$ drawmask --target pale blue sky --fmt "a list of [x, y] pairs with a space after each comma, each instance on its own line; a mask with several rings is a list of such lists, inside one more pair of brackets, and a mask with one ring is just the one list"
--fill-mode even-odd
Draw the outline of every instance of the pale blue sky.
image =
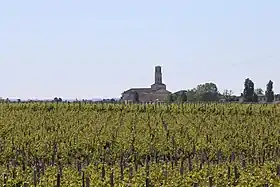
[[154, 77], [153, 73], [155, 65], [162, 65], [163, 79], [170, 91], [192, 88], [199, 84], [211, 81], [215, 82], [221, 92], [225, 89], [231, 89], [238, 94], [242, 91], [245, 78], [250, 77], [254, 82], [256, 87], [260, 87], [264, 89], [269, 79], [274, 80], [275, 92], [280, 92], [280, 0], [274, 0], [203, 0], [143, 0], [139, 1], [125, 0], [97, 0], [0, 0], [0, 61], [1, 69], [0, 78], [1, 82], [0, 96], [5, 97], [26, 99], [31, 98], [38, 98], [43, 99], [58, 96], [66, 99], [80, 98], [119, 97], [122, 92], [131, 87], [149, 87], [153, 82]]

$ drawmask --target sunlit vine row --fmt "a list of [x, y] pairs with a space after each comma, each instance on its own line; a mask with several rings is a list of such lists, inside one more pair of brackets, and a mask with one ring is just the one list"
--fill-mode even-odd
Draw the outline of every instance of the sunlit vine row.
[[15, 185], [36, 186], [101, 186], [249, 186], [268, 185], [280, 186], [280, 107], [276, 105], [206, 104], [194, 104], [170, 105], [164, 104], [152, 105], [98, 104], [76, 103], [1, 103], [0, 108], [0, 172], [2, 176], [0, 180], [0, 185], [11, 186]]

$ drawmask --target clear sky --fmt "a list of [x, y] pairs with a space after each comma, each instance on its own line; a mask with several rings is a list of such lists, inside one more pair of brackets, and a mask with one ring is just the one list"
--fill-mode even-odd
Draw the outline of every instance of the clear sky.
[[162, 65], [163, 80], [169, 90], [173, 91], [192, 88], [199, 84], [211, 81], [217, 84], [219, 90], [232, 89], [237, 95], [242, 91], [245, 78], [252, 78], [256, 88], [265, 88], [270, 78], [274, 82], [275, 92], [280, 93], [280, 0], [236, 0], [232, 1], [224, 0], [143, 0], [139, 1], [125, 0], [24, 0], [1, 0], [0, 5], [0, 63], [1, 67], [0, 78], [1, 82], [0, 97], [30, 99], [28, 98], [51, 99], [57, 96], [67, 99], [84, 98], [104, 98], [119, 97], [123, 91], [132, 87], [149, 87], [154, 81], [154, 65]]

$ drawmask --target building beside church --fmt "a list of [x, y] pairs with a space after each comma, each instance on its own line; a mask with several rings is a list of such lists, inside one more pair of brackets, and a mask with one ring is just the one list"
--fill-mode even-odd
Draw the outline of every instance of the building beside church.
[[162, 82], [162, 75], [161, 66], [156, 66], [155, 69], [154, 75], [155, 77], [154, 84], [151, 85], [150, 88], [132, 88], [128, 90], [123, 92], [122, 95], [121, 99], [122, 101], [131, 102], [139, 101], [140, 102], [164, 102], [168, 96], [168, 95], [172, 93], [166, 89], [166, 85]]

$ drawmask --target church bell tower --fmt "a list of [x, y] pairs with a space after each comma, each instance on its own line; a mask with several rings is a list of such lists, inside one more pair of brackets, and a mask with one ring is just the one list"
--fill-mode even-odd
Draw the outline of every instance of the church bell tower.
[[164, 83], [163, 85], [162, 79], [162, 75], [161, 66], [157, 66], [156, 65], [154, 74], [155, 78], [155, 81], [153, 85], [151, 85], [151, 88], [155, 90], [160, 89], [166, 89], [166, 85]]
[[161, 66], [156, 66], [155, 69], [155, 84], [162, 84], [162, 77]]

